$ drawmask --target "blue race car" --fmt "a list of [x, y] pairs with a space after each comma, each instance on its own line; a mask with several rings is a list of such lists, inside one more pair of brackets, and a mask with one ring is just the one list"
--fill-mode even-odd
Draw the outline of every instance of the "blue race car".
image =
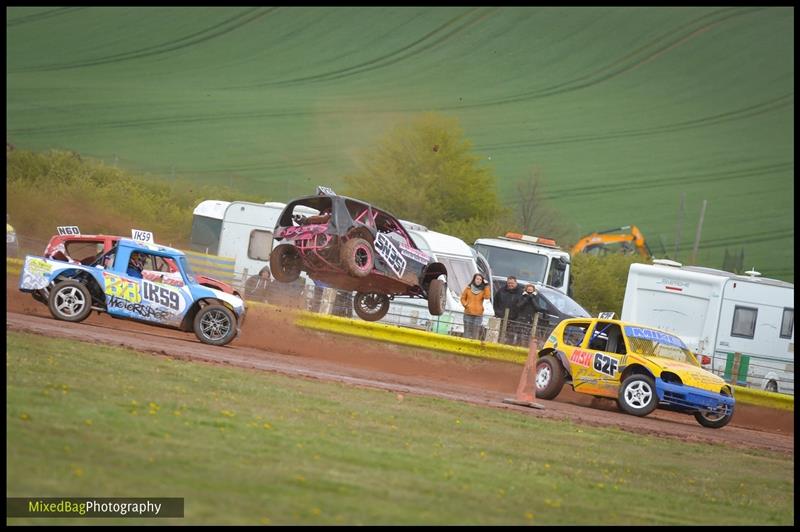
[[[133, 320], [188, 331], [194, 331], [200, 341], [213, 345], [226, 345], [238, 335], [245, 315], [244, 301], [240, 297], [198, 284], [182, 251], [152, 243], [122, 238], [116, 245], [88, 264], [76, 264], [35, 256], [26, 256], [20, 276], [20, 290], [32, 294], [35, 300], [46, 304], [55, 319], [73, 322], [84, 321], [92, 311], [105, 312], [116, 318]], [[169, 267], [168, 259], [178, 267], [178, 272]]]

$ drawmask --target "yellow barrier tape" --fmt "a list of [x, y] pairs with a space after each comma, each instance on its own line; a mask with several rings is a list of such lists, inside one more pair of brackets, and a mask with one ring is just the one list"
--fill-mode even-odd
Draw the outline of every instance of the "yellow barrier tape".
[[790, 411], [794, 411], [794, 397], [789, 395], [775, 393], [734, 385], [734, 396], [737, 403], [750, 404], [758, 406], [764, 406], [777, 409]]

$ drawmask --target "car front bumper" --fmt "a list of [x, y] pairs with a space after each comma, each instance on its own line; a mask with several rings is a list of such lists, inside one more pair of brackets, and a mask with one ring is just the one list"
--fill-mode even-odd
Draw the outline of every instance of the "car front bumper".
[[656, 391], [660, 404], [667, 405], [675, 409], [690, 412], [705, 411], [727, 414], [733, 411], [735, 401], [733, 397], [690, 386], [665, 382], [658, 377], [655, 381]]

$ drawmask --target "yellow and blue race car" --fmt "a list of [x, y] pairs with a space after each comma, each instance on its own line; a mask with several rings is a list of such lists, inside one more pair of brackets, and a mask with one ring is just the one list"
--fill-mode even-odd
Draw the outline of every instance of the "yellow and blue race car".
[[692, 414], [701, 425], [711, 428], [720, 428], [728, 424], [733, 415], [735, 402], [732, 387], [721, 378], [702, 368], [681, 339], [667, 332], [618, 320], [594, 318], [575, 318], [561, 321], [551, 333], [538, 355], [536, 375], [536, 396], [542, 399], [553, 399], [558, 395], [565, 383], [570, 383], [575, 391], [595, 396], [616, 399], [623, 412], [637, 416], [646, 416], [657, 408]]

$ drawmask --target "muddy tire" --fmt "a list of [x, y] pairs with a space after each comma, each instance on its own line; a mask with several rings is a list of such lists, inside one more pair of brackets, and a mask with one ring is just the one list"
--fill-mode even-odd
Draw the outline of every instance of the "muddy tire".
[[225, 306], [217, 303], [213, 303], [205, 306], [197, 313], [194, 319], [193, 326], [194, 331], [198, 339], [202, 342], [207, 344], [220, 346], [225, 345], [232, 341], [235, 337], [237, 333], [236, 326], [237, 325], [236, 318], [233, 312]]
[[641, 417], [649, 414], [658, 406], [658, 397], [656, 391], [654, 380], [648, 375], [642, 374], [633, 374], [626, 378], [622, 383], [619, 390], [618, 401], [620, 407], [624, 412], [632, 415]]
[[88, 289], [83, 283], [71, 280], [59, 282], [51, 291], [48, 300], [48, 308], [55, 319], [72, 322], [80, 322], [87, 318], [91, 312], [92, 300], [91, 295]]
[[270, 258], [270, 265], [273, 277], [279, 282], [288, 283], [295, 281], [299, 278], [302, 268], [302, 260], [300, 253], [294, 245], [290, 244], [281, 244], [271, 251]]
[[564, 371], [559, 361], [550, 354], [539, 359], [536, 364], [536, 375], [535, 379], [536, 393], [536, 397], [547, 400], [554, 399], [560, 392], [564, 384]]
[[446, 304], [446, 292], [447, 288], [445, 282], [439, 279], [433, 279], [430, 283], [428, 290], [428, 309], [430, 314], [437, 316], [444, 313]]
[[372, 247], [367, 240], [360, 238], [351, 238], [342, 245], [340, 252], [340, 259], [346, 271], [351, 275], [355, 277], [362, 278], [368, 276], [372, 271], [374, 264], [374, 252]]
[[700, 425], [709, 428], [721, 428], [727, 425], [733, 417], [734, 411], [734, 407], [731, 408], [730, 412], [726, 414], [718, 413], [697, 412], [693, 415]]
[[353, 302], [353, 307], [356, 314], [362, 319], [366, 321], [377, 321], [384, 317], [388, 312], [390, 304], [389, 297], [383, 294], [379, 294], [374, 292], [356, 292]]

